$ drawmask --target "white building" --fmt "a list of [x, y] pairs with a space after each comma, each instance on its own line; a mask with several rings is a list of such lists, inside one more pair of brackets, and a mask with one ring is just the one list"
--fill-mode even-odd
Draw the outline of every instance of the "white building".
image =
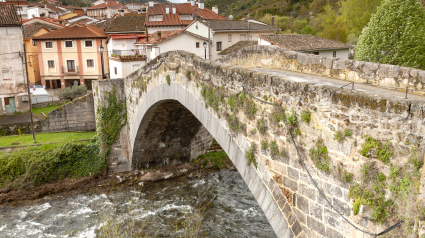
[[0, 18], [0, 43], [1, 41], [0, 53], [0, 114], [10, 114], [16, 111], [18, 112], [30, 110], [27, 95], [26, 74], [24, 66], [23, 43], [23, 37], [21, 29], [21, 21], [17, 14], [17, 10], [13, 4], [0, 4], [0, 11], [2, 15]]
[[28, 1], [26, 0], [0, 0], [0, 3], [3, 4], [14, 4], [17, 11], [18, 16], [22, 18], [23, 19], [28, 19], [28, 15], [27, 11], [28, 7]]
[[[208, 35], [211, 40], [211, 56], [212, 60], [222, 57], [218, 54], [222, 51], [228, 48], [241, 41], [252, 41], [257, 40], [259, 35], [264, 34], [270, 34], [279, 29], [269, 25], [259, 24], [241, 20], [196, 20], [189, 25], [186, 30], [187, 31], [197, 35], [199, 35], [208, 39]], [[208, 34], [208, 29], [211, 31]]]
[[111, 79], [127, 77], [130, 74], [146, 64], [146, 57], [134, 44], [139, 40], [146, 37], [146, 34], [144, 24], [144, 16], [140, 15], [136, 15], [134, 16], [116, 16], [111, 22], [106, 31], [109, 37], [108, 44], [108, 50], [110, 73], [110, 77]]
[[147, 13], [147, 5], [145, 4], [141, 4], [133, 1], [131, 2], [125, 4], [125, 5], [128, 9], [129, 13], [133, 13], [132, 12], [136, 13], [143, 14]]
[[225, 17], [218, 14], [218, 8], [214, 6], [214, 11], [210, 9], [204, 7], [204, 3], [203, 0], [199, 0], [198, 2], [194, 0], [190, 0], [190, 3], [180, 3], [174, 4], [170, 3], [164, 4], [159, 4], [149, 1], [148, 6], [146, 17], [146, 25], [149, 33], [151, 34], [157, 31], [167, 31], [182, 30], [184, 29], [197, 18], [208, 19], [221, 19], [225, 20]]
[[311, 54], [324, 56], [325, 57], [329, 57], [345, 59], [349, 59], [350, 50], [353, 46], [345, 43], [331, 40], [311, 35], [304, 34], [296, 35], [279, 35], [274, 34], [270, 35], [260, 35], [258, 39], [258, 45], [274, 45], [288, 50]]
[[135, 45], [139, 46], [140, 52], [146, 53], [147, 60], [148, 62], [153, 59], [160, 54], [166, 52], [179, 50], [188, 52], [193, 53], [199, 57], [208, 59], [208, 53], [206, 54], [204, 53], [208, 52], [208, 48], [204, 48], [204, 42], [207, 47], [208, 38], [203, 37], [184, 30], [179, 30], [175, 31], [158, 31], [153, 34], [150, 34], [148, 39], [145, 38], [137, 42]]

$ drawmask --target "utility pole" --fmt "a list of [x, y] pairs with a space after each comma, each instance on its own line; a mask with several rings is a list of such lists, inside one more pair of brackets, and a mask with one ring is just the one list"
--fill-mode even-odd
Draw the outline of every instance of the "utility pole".
[[209, 47], [208, 45], [209, 51], [209, 60], [212, 60], [212, 54], [211, 56], [212, 52], [211, 50], [212, 44], [212, 43], [210, 35], [211, 30], [210, 29], [210, 22], [208, 22], [208, 33]]
[[34, 126], [33, 117], [32, 106], [32, 102], [30, 88], [28, 72], [27, 58], [27, 54], [26, 47], [25, 43], [23, 44], [24, 52], [25, 65], [26, 73], [27, 82], [28, 92], [28, 96], [30, 108], [31, 126], [32, 134], [33, 138], [33, 142], [36, 143], [35, 133]]

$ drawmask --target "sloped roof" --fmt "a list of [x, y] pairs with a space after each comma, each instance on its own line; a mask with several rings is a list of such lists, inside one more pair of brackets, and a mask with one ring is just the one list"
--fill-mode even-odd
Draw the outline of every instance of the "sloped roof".
[[58, 27], [56, 28], [62, 28], [63, 26], [52, 21], [53, 19], [38, 17], [33, 17], [35, 18], [27, 19], [22, 19], [23, 25], [31, 24], [36, 23], [43, 23], [52, 24], [56, 26]]
[[101, 29], [105, 31], [106, 31], [106, 30], [109, 26], [111, 22], [112, 22], [114, 18], [108, 18], [110, 19], [105, 19], [91, 24], [91, 25]]
[[231, 53], [235, 52], [241, 49], [246, 47], [258, 45], [258, 41], [240, 41], [235, 44], [227, 48], [219, 53], [217, 54], [220, 55], [227, 55]]
[[35, 40], [45, 40], [49, 39], [53, 40], [58, 39], [75, 39], [96, 38], [107, 38], [106, 34], [103, 30], [93, 26], [78, 26], [72, 25], [74, 26], [65, 27], [33, 38]]
[[[205, 7], [201, 10], [196, 3], [194, 7], [189, 3], [174, 4], [176, 8], [176, 14], [172, 14], [172, 4], [166, 4], [156, 4], [152, 7], [148, 7], [147, 16], [147, 20], [146, 25], [149, 26], [165, 26], [188, 25], [194, 20], [181, 20], [179, 15], [191, 15], [192, 17], [195, 15], [204, 19], [228, 19], [220, 15]], [[163, 15], [163, 21], [149, 21], [148, 18], [151, 15]], [[169, 7], [169, 14], [166, 14], [166, 5], [170, 6]]]
[[138, 15], [134, 16], [118, 16], [113, 19], [109, 25], [106, 30], [106, 32], [130, 32], [141, 31], [145, 31], [144, 23], [145, 19], [145, 15]]
[[45, 28], [49, 31], [52, 31], [58, 28], [56, 27], [52, 27], [51, 25], [40, 23], [35, 23], [33, 24], [27, 24], [23, 26], [24, 32], [24, 39], [28, 39], [32, 38], [33, 35], [37, 33], [40, 29]]
[[273, 45], [275, 45], [288, 50], [297, 51], [310, 51], [315, 50], [336, 49], [340, 49], [353, 48], [353, 46], [342, 42], [327, 39], [311, 35], [304, 34], [296, 35], [278, 35], [275, 34], [271, 35], [263, 35], [257, 36], [269, 42]]
[[86, 8], [88, 9], [92, 9], [107, 8], [128, 8], [123, 4], [122, 4], [117, 1], [109, 1], [106, 3], [104, 3], [90, 7]]
[[132, 39], [145, 38], [146, 36], [146, 34], [109, 34], [110, 38], [115, 40], [116, 39]]
[[21, 25], [21, 22], [19, 17], [18, 16], [17, 11], [14, 4], [0, 4], [0, 25], [12, 26], [13, 25]]
[[[136, 42], [135, 44], [139, 45], [146, 45], [144, 44], [151, 45], [157, 45], [163, 42], [171, 39], [180, 35], [184, 34], [188, 34], [199, 38], [204, 40], [208, 40], [208, 39], [185, 30], [176, 30], [172, 31], [158, 31], [152, 34], [149, 34], [149, 38], [148, 41], [144, 38]], [[161, 38], [159, 39], [157, 38], [159, 32], [161, 34]]]
[[[268, 25], [255, 23], [242, 20], [207, 20], [210, 24], [211, 29], [214, 31], [222, 31], [241, 30], [260, 31], [264, 30], [265, 31], [276, 31], [279, 29], [278, 28]], [[203, 22], [206, 23], [205, 19]]]

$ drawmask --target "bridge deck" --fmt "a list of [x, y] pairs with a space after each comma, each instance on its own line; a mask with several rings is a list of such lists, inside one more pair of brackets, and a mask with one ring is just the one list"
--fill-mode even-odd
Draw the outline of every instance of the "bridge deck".
[[[296, 82], [302, 82], [311, 83], [315, 85], [322, 86], [326, 86], [341, 87], [351, 82], [335, 79], [313, 75], [290, 71], [277, 69], [251, 68], [252, 70], [259, 71], [274, 75], [283, 77]], [[398, 99], [405, 99], [405, 92], [397, 91], [394, 89], [388, 89], [383, 87], [367, 85], [363, 84], [355, 83], [354, 90], [358, 91], [367, 92], [376, 95], [383, 95], [388, 96], [390, 95]], [[408, 99], [411, 99], [425, 101], [425, 96], [414, 94], [408, 93]], [[352, 85], [349, 85], [344, 88], [347, 89], [351, 89]]]

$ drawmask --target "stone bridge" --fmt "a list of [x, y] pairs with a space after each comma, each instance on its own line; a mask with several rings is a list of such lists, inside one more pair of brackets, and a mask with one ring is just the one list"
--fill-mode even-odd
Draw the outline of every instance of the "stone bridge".
[[[302, 72], [306, 62], [318, 72], [329, 72], [328, 77], [335, 75], [342, 78], [343, 71], [332, 70], [332, 59], [316, 58], [321, 62], [313, 67], [311, 57], [316, 57], [293, 52], [286, 52], [269, 47], [252, 53], [240, 52], [218, 62], [207, 61], [185, 52], [170, 52], [162, 54], [125, 79], [93, 81], [95, 107], [105, 103], [105, 95], [116, 87], [118, 97], [127, 103], [128, 119], [110, 153], [108, 162], [110, 170], [117, 172], [140, 169], [148, 165], [170, 163], [173, 158], [192, 159], [204, 152], [215, 138], [229, 156], [261, 207], [278, 237], [373, 237], [359, 230], [377, 234], [395, 223], [391, 220], [379, 225], [375, 222], [364, 206], [358, 214], [353, 214], [353, 207], [348, 190], [354, 181], [361, 181], [361, 166], [374, 161], [374, 167], [388, 176], [390, 172], [390, 165], [381, 161], [373, 153], [366, 155], [360, 153], [365, 140], [364, 135], [368, 135], [379, 141], [390, 141], [393, 149], [390, 162], [402, 165], [407, 163], [409, 156], [405, 153], [415, 147], [419, 152], [424, 152], [425, 114], [425, 102], [421, 98], [405, 100], [392, 96], [392, 91], [378, 95], [372, 92], [342, 89], [324, 85], [316, 85], [239, 67], [240, 64], [253, 69], [256, 65], [263, 68], [265, 63]], [[327, 151], [317, 157], [310, 151], [324, 145]], [[288, 113], [287, 124], [282, 117], [282, 108]], [[409, 79], [419, 88], [418, 73], [416, 79]], [[255, 163], [249, 163], [247, 158], [255, 158]], [[351, 174], [351, 180], [344, 179], [346, 174]]]

